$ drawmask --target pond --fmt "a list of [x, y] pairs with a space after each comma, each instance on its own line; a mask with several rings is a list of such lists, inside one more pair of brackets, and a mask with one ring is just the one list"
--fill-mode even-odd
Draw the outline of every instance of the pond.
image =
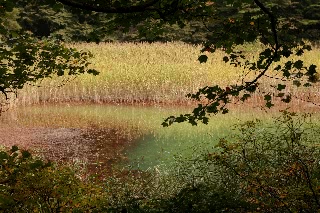
[[219, 139], [231, 133], [234, 125], [254, 117], [269, 118], [270, 116], [263, 112], [257, 113], [253, 110], [246, 112], [242, 109], [241, 113], [237, 110], [225, 115], [217, 115], [212, 117], [208, 125], [200, 124], [194, 127], [186, 123], [178, 124], [165, 128], [160, 125], [167, 116], [191, 112], [191, 108], [186, 107], [142, 106], [129, 106], [94, 104], [60, 104], [58, 105], [42, 105], [22, 107], [3, 113], [1, 117], [1, 132], [0, 143], [9, 146], [14, 144], [26, 148], [30, 148], [50, 159], [58, 161], [70, 161], [85, 164], [91, 168], [110, 168], [115, 165], [130, 165], [134, 168], [146, 169], [153, 166], [170, 164], [176, 156], [188, 157], [194, 154], [196, 150], [212, 149]]

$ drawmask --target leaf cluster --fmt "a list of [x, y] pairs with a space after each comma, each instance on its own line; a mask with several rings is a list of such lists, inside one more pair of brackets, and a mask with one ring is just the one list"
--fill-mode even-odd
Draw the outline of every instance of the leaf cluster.
[[95, 70], [87, 68], [91, 64], [87, 61], [91, 56], [91, 54], [87, 52], [79, 52], [76, 50], [71, 48], [67, 48], [63, 46], [56, 41], [44, 40], [38, 40], [27, 35], [21, 35], [7, 40], [7, 42], [3, 42], [0, 47], [0, 89], [3, 95], [8, 99], [8, 93], [16, 93], [17, 90], [23, 88], [27, 84], [33, 85], [38, 81], [45, 78], [49, 78], [55, 75], [60, 76], [66, 75], [73, 76], [86, 73], [97, 75], [99, 73]]
[[[284, 17], [279, 11], [280, 8], [258, 1], [218, 1], [211, 9], [212, 16], [203, 18], [210, 33], [202, 50], [202, 54], [198, 59], [200, 63], [205, 63], [208, 58], [207, 52], [213, 53], [217, 50], [223, 50], [225, 53], [224, 62], [240, 69], [246, 70], [246, 75], [253, 74], [254, 77], [242, 79], [242, 82], [222, 88], [218, 85], [209, 86], [199, 89], [196, 93], [186, 95], [191, 99], [205, 104], [198, 105], [192, 113], [178, 116], [169, 116], [161, 125], [168, 126], [176, 122], [180, 122], [187, 121], [193, 125], [197, 125], [197, 122], [208, 123], [209, 116], [220, 112], [224, 113], [228, 112], [227, 105], [235, 96], [243, 102], [249, 99], [254, 92], [258, 91], [263, 77], [269, 77], [279, 79], [282, 83], [270, 86], [278, 91], [274, 93], [268, 92], [264, 94], [265, 106], [269, 108], [274, 107], [273, 100], [278, 97], [282, 102], [289, 103], [292, 99], [291, 94], [284, 91], [289, 82], [298, 87], [301, 86], [308, 87], [318, 82], [318, 78], [317, 67], [313, 64], [307, 65], [300, 59], [294, 60], [288, 58], [291, 56], [300, 56], [306, 51], [311, 50], [311, 46], [296, 33], [296, 29], [300, 26], [290, 17]], [[243, 44], [257, 42], [263, 44], [263, 49], [252, 58], [250, 53], [240, 50]], [[279, 64], [272, 70], [272, 64]]]
[[74, 171], [70, 167], [64, 166], [59, 166], [50, 162], [32, 156], [28, 151], [19, 149], [15, 145], [9, 150], [0, 152], [0, 208], [1, 212], [89, 212], [93, 212], [101, 204], [102, 190], [98, 185], [94, 185], [85, 182], [79, 179]]
[[230, 175], [235, 179], [239, 180], [239, 186], [245, 199], [254, 205], [257, 205], [261, 211], [266, 212], [270, 211], [277, 212], [302, 212], [306, 211], [315, 212], [319, 209], [319, 183], [318, 175], [320, 170], [319, 164], [320, 156], [318, 147], [319, 143], [318, 138], [319, 128], [310, 123], [308, 114], [300, 118], [295, 114], [284, 111], [282, 116], [276, 120], [272, 128], [266, 126], [260, 121], [252, 121], [244, 123], [238, 127], [240, 133], [231, 140], [221, 139], [217, 147], [220, 151], [209, 156], [209, 159], [226, 169], [226, 175]]

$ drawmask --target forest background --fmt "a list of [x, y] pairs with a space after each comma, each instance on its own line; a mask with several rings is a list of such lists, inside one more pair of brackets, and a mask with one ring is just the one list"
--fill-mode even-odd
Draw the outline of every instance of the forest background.
[[[145, 27], [150, 24], [142, 21], [138, 24], [131, 24], [131, 21], [124, 18], [131, 18], [124, 16], [116, 17], [112, 14], [108, 14], [89, 11], [86, 11], [65, 5], [59, 8], [54, 8], [49, 5], [38, 6], [44, 2], [30, 1], [26, 3], [22, 1], [16, 6], [12, 12], [8, 12], [4, 18], [6, 25], [13, 30], [21, 29], [24, 31], [29, 31], [35, 36], [39, 38], [48, 37], [55, 38], [67, 42], [101, 42], [116, 41], [125, 42], [133, 41], [138, 42], [142, 41], [153, 42], [159, 41], [163, 42], [168, 41], [181, 41], [194, 44], [200, 44], [205, 42], [209, 33], [207, 27], [200, 21], [196, 19], [187, 23], [182, 29], [177, 24], [172, 26], [168, 24], [164, 26], [162, 30], [151, 29], [145, 32]], [[319, 37], [319, 18], [320, 14], [319, 11], [320, 3], [316, 0], [306, 0], [296, 1], [286, 0], [276, 1], [270, 0], [265, 2], [271, 7], [278, 6], [283, 14], [289, 14], [296, 19], [303, 34], [299, 35], [302, 37], [312, 41], [318, 41]], [[228, 16], [235, 12], [226, 7], [224, 15], [222, 12], [221, 16]], [[121, 25], [116, 22], [119, 18], [123, 18]]]

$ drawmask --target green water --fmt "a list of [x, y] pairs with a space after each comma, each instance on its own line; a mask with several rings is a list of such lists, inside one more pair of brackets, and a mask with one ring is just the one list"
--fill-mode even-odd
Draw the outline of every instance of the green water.
[[91, 126], [99, 128], [109, 128], [121, 130], [128, 137], [133, 138], [134, 143], [123, 150], [123, 154], [129, 159], [124, 163], [128, 163], [137, 168], [146, 169], [149, 167], [161, 164], [169, 164], [173, 160], [175, 156], [189, 156], [195, 153], [195, 149], [212, 149], [219, 139], [231, 134], [233, 134], [233, 126], [242, 122], [256, 118], [267, 120], [272, 117], [270, 114], [253, 112], [240, 112], [235, 111], [225, 115], [217, 115], [212, 117], [208, 125], [200, 124], [196, 127], [186, 123], [176, 124], [166, 128], [161, 126], [162, 121], [168, 116], [191, 112], [192, 108], [185, 108], [155, 107], [103, 105], [79, 105], [59, 104], [61, 105], [54, 105], [35, 106], [22, 108], [15, 110], [15, 119], [20, 125], [42, 127], [78, 127], [85, 128]]

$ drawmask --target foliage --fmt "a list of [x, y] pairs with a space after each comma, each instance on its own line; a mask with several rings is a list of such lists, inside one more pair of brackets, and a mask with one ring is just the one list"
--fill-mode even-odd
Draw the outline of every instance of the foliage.
[[105, 197], [108, 205], [104, 206], [103, 210], [107, 212], [222, 212], [231, 209], [238, 212], [251, 209], [248, 202], [241, 200], [239, 195], [232, 189], [230, 190], [214, 179], [209, 183], [203, 181], [197, 182], [200, 178], [208, 180], [207, 177], [215, 177], [204, 173], [209, 170], [203, 168], [201, 175], [193, 179], [189, 179], [191, 175], [195, 175], [195, 171], [190, 169], [186, 162], [175, 164], [179, 165], [183, 172], [189, 172], [189, 174], [181, 173], [177, 173], [177, 168], [161, 170], [156, 167], [154, 170], [143, 171], [131, 170], [115, 170], [106, 180], [105, 190], [110, 193], [117, 192]]
[[[268, 8], [265, 4], [255, 0], [253, 5], [250, 1], [233, 1], [233, 4], [228, 4], [222, 3], [213, 7], [218, 10], [216, 15], [207, 19], [208, 25], [208, 29], [212, 32], [203, 48], [202, 52], [214, 52], [218, 49], [223, 49], [227, 55], [223, 59], [225, 62], [241, 69], [245, 68], [250, 73], [255, 73], [254, 77], [245, 78], [239, 83], [223, 87], [219, 85], [207, 86], [201, 89], [196, 93], [186, 95], [190, 98], [199, 102], [198, 107], [194, 109], [192, 113], [178, 116], [170, 116], [163, 122], [162, 126], [168, 126], [175, 122], [188, 122], [195, 126], [199, 120], [206, 124], [209, 120], [208, 115], [215, 114], [221, 112], [224, 114], [229, 112], [227, 106], [231, 101], [233, 97], [237, 97], [244, 102], [250, 98], [252, 94], [259, 90], [262, 79], [264, 76], [282, 80], [279, 84], [269, 86], [277, 89], [276, 93], [267, 92], [264, 94], [265, 106], [268, 108], [274, 107], [273, 100], [278, 99], [286, 103], [290, 102], [292, 98], [292, 94], [283, 92], [283, 89], [291, 84], [297, 87], [301, 85], [308, 87], [318, 81], [316, 65], [305, 65], [302, 60], [287, 59], [291, 56], [300, 56], [306, 51], [311, 50], [311, 46], [309, 45], [299, 36], [297, 31], [299, 24], [292, 20], [290, 16], [286, 17], [280, 13], [277, 7]], [[259, 40], [264, 46], [264, 50], [257, 54], [257, 58], [250, 58], [250, 54], [243, 51], [237, 46], [249, 43]], [[228, 8], [235, 11], [227, 16], [222, 16], [219, 9]], [[203, 54], [199, 58], [200, 63], [205, 63], [208, 58], [207, 54]], [[282, 61], [274, 68], [270, 65]], [[212, 25], [211, 19], [218, 20]]]
[[[80, 52], [74, 49], [64, 47], [60, 42], [52, 40], [39, 40], [33, 37], [32, 34], [24, 32], [18, 25], [9, 26], [6, 19], [1, 18], [0, 33], [0, 91], [4, 96], [5, 100], [9, 99], [9, 94], [16, 93], [18, 89], [22, 89], [27, 84], [33, 84], [39, 80], [46, 78], [50, 78], [55, 75], [62, 76], [62, 75], [75, 76], [85, 73], [96, 75], [99, 73], [95, 70], [88, 68], [89, 64], [88, 60], [91, 55], [87, 52]], [[0, 1], [0, 13], [2, 17], [9, 17], [10, 22], [15, 24], [14, 20], [18, 15], [16, 5], [9, 1]], [[1, 103], [4, 102], [2, 98]]]
[[[192, 43], [201, 43], [207, 41], [206, 37], [211, 34], [203, 23], [203, 20], [198, 18], [199, 14], [185, 21], [181, 20], [178, 24], [166, 17], [176, 10], [166, 11], [165, 5], [172, 7], [174, 3], [170, 2], [163, 2], [163, 6], [159, 6], [160, 13], [165, 22], [170, 22], [170, 24], [160, 23], [158, 18], [152, 14], [149, 18], [148, 15], [139, 16], [130, 14], [114, 14], [91, 11], [86, 8], [78, 9], [73, 6], [54, 4], [51, 0], [39, 1], [40, 0], [26, 1], [21, 0], [16, 3], [20, 10], [20, 18], [16, 19], [24, 30], [30, 30], [36, 37], [51, 36], [68, 41], [85, 41], [89, 42], [110, 41], [178, 41], [176, 40]], [[299, 27], [303, 32], [298, 35], [311, 40], [317, 40], [319, 33], [317, 26], [319, 23], [319, 19], [315, 19], [312, 12], [317, 6], [317, 2], [303, 1], [298, 3], [295, 1], [274, 1], [270, 0], [265, 2], [272, 7], [276, 8], [275, 10], [292, 17], [299, 23]], [[221, 9], [221, 15], [228, 16], [235, 11], [223, 6]], [[181, 2], [179, 10], [184, 7], [188, 7], [192, 5], [195, 7], [199, 3]], [[129, 5], [128, 1], [115, 3], [114, 6]], [[99, 2], [100, 7], [105, 7], [105, 2]], [[73, 1], [62, 1], [66, 4]], [[216, 21], [211, 20], [211, 24]], [[179, 28], [180, 24], [184, 28]], [[108, 5], [112, 4], [112, 0]], [[133, 1], [130, 5], [135, 3]]]
[[[111, 27], [121, 23], [124, 30], [128, 31], [133, 26], [137, 26], [140, 35], [153, 38], [164, 32], [164, 25], [176, 25], [183, 27], [192, 21], [201, 21], [209, 32], [199, 61], [204, 64], [208, 59], [206, 52], [224, 51], [226, 55], [222, 60], [236, 67], [245, 68], [255, 74], [254, 78], [244, 79], [241, 83], [222, 87], [218, 85], [204, 87], [188, 97], [201, 102], [192, 113], [166, 119], [162, 126], [167, 126], [175, 122], [187, 121], [194, 125], [199, 121], [208, 122], [208, 114], [228, 113], [227, 105], [234, 96], [245, 102], [259, 87], [261, 78], [269, 75], [273, 64], [280, 62], [273, 70], [278, 79], [289, 82], [298, 87], [302, 85], [308, 87], [318, 81], [316, 65], [305, 65], [303, 61], [287, 59], [291, 55], [300, 56], [311, 48], [302, 37], [299, 29], [307, 29], [319, 18], [308, 11], [319, 11], [318, 5], [310, 5], [306, 10], [290, 10], [292, 5], [283, 0], [280, 4], [288, 7], [279, 7], [257, 0], [198, 1], [191, 0], [173, 1], [166, 0], [134, 1], [121, 0], [117, 1], [91, 1], [56, 0], [66, 5], [90, 11], [119, 15], [110, 15]], [[136, 191], [132, 189], [148, 188], [149, 182], [135, 180], [133, 175], [130, 180], [125, 180], [123, 191], [116, 186], [114, 190], [121, 192], [119, 197], [111, 197], [105, 208], [116, 211], [151, 211], [192, 211], [196, 212], [217, 211], [251, 211], [253, 207], [258, 211], [298, 212], [307, 211], [314, 212], [320, 208], [319, 199], [319, 153], [317, 147], [318, 132], [313, 127], [308, 129], [293, 120], [294, 114], [285, 113], [276, 130], [266, 132], [254, 122], [247, 123], [240, 129], [242, 133], [234, 144], [222, 139], [219, 145], [220, 152], [207, 155], [203, 162], [207, 165], [212, 165], [215, 172], [210, 172], [216, 179], [206, 178], [205, 173], [195, 176], [198, 170], [182, 177], [192, 177], [188, 185], [175, 185], [170, 193], [162, 194], [163, 190]], [[56, 169], [51, 176], [52, 166], [30, 157], [28, 152], [22, 151], [19, 155], [17, 147], [13, 147], [9, 152], [0, 152], [2, 186], [1, 197], [3, 210], [16, 211], [47, 211], [51, 209], [58, 211], [68, 211], [82, 208], [88, 211], [95, 207], [95, 196], [91, 202], [90, 193], [82, 188], [74, 175], [70, 174], [70, 170]], [[64, 74], [75, 75], [85, 73], [98, 74], [95, 70], [88, 69], [88, 54], [65, 48], [58, 44], [46, 41], [39, 41], [24, 34], [19, 36], [18, 26], [11, 28], [4, 24], [2, 19], [0, 29], [2, 45], [0, 49], [1, 63], [0, 71], [1, 77], [0, 90], [8, 100], [7, 94], [22, 88], [26, 84], [55, 75], [60, 76]], [[264, 93], [265, 107], [272, 108], [274, 96], [285, 102], [290, 102], [292, 96], [283, 92], [287, 85], [283, 82], [273, 86], [278, 92], [274, 94]], [[246, 53], [238, 50], [239, 46], [258, 41], [265, 46], [256, 60], [250, 59]], [[0, 0], [0, 12], [2, 16], [9, 15], [17, 5], [26, 5], [25, 1], [13, 1]], [[300, 14], [314, 21], [295, 20]], [[54, 1], [48, 2], [58, 10], [62, 7]], [[169, 183], [178, 183], [178, 179], [183, 183], [188, 183], [187, 179], [179, 178]], [[148, 178], [154, 187], [158, 184], [155, 178]], [[111, 182], [111, 195], [117, 184]], [[91, 34], [98, 37], [102, 31]], [[211, 203], [212, 199], [223, 202]], [[77, 204], [70, 204], [70, 199]], [[11, 20], [16, 19], [12, 13]], [[204, 182], [212, 180], [216, 183]], [[303, 28], [303, 24], [309, 27]]]
[[87, 68], [89, 64], [88, 59], [91, 55], [86, 52], [79, 52], [74, 49], [63, 47], [56, 42], [47, 40], [39, 41], [27, 35], [18, 36], [9, 40], [0, 47], [0, 59], [2, 62], [0, 69], [1, 70], [0, 75], [1, 79], [0, 84], [1, 91], [7, 98], [7, 93], [14, 92], [18, 89], [22, 89], [24, 85], [34, 83], [41, 79], [51, 77], [54, 75], [61, 76], [66, 74], [70, 76], [73, 76], [85, 73], [99, 74], [97, 71]]
[[84, 212], [98, 210], [101, 200], [103, 192], [100, 186], [80, 180], [75, 171], [66, 166], [61, 166], [55, 165], [50, 162], [43, 161], [42, 159], [34, 157], [26, 150], [19, 150], [15, 145], [9, 151], [0, 151], [0, 184], [1, 188], [0, 193], [0, 212]]
[[234, 137], [231, 141], [222, 138], [218, 146], [219, 151], [208, 155], [207, 159], [222, 167], [225, 171], [224, 175], [238, 181], [238, 186], [245, 200], [249, 202], [253, 205], [257, 205], [262, 212], [316, 212], [320, 207], [319, 199], [320, 193], [319, 189], [320, 153], [318, 148], [319, 144], [319, 127], [316, 127], [310, 120], [310, 116], [306, 115], [299, 117], [294, 113], [284, 111], [282, 116], [276, 120], [272, 127], [267, 127], [262, 125], [261, 121], [255, 121], [247, 122], [239, 126], [240, 134]]
[[1, 23], [3, 23], [4, 27], [9, 30], [12, 31], [16, 31], [21, 29], [21, 27], [17, 21], [20, 16], [20, 10], [18, 8], [14, 8], [12, 11], [8, 12], [4, 12], [2, 15], [1, 19]]
[[50, 6], [48, 1], [42, 1], [36, 0], [27, 2], [21, 1], [18, 5], [20, 9], [20, 17], [16, 20], [20, 25], [23, 30], [30, 31], [37, 38], [49, 37], [54, 38], [68, 42], [83, 41], [91, 42], [92, 41], [96, 42], [102, 40], [105, 36], [98, 37], [95, 33], [102, 30], [101, 28], [105, 23], [103, 15], [98, 15], [95, 13], [88, 13], [69, 7], [54, 7]]
[[320, 153], [318, 148], [320, 131], [319, 127], [314, 125], [310, 116], [306, 114], [302, 116], [284, 111], [282, 116], [275, 119], [274, 123], [268, 125], [259, 120], [247, 122], [236, 127], [239, 132], [229, 139], [222, 139], [213, 152], [196, 155], [192, 160], [182, 159], [176, 168], [178, 183], [184, 183], [183, 187], [168, 198], [162, 199], [158, 204], [158, 208], [168, 212], [290, 212], [316, 212], [320, 208], [319, 203], [320, 193], [319, 189]]
[[[208, 37], [211, 33], [200, 17], [205, 17], [207, 14], [190, 14], [186, 21], [184, 18], [178, 17], [179, 21], [169, 20], [168, 16], [175, 11], [192, 6], [197, 7], [197, 2], [193, 3], [181, 2], [179, 7], [170, 11], [166, 11], [165, 5], [172, 6], [172, 2], [163, 2], [158, 11], [160, 18], [152, 14], [146, 14], [142, 16], [133, 15], [132, 12], [116, 14], [104, 13], [92, 11], [88, 8], [76, 9], [80, 4], [68, 6], [72, 1], [62, 1], [67, 5], [52, 4], [53, 2], [49, 0], [43, 1], [36, 0], [25, 2], [27, 1], [20, 0], [16, 4], [20, 12], [20, 18], [16, 19], [24, 30], [30, 30], [36, 37], [49, 36], [49, 35], [67, 41], [81, 41], [94, 42], [115, 40], [118, 41], [174, 41], [178, 40], [193, 43], [201, 43], [207, 41]], [[273, 7], [275, 12], [288, 16], [295, 20], [296, 24], [299, 24], [299, 29], [297, 37], [301, 37], [316, 41], [319, 33], [317, 29], [319, 22], [319, 18], [310, 17], [311, 11], [316, 10], [318, 3], [308, 1], [298, 2], [279, 1], [275, 2], [270, 0], [265, 2], [268, 6]], [[219, 16], [228, 16], [237, 11], [232, 8], [225, 7], [217, 1], [214, 6], [220, 5]], [[209, 26], [219, 24], [220, 21], [210, 20]], [[106, 7], [105, 3], [101, 1], [99, 8]], [[114, 3], [119, 7], [122, 3]], [[123, 5], [130, 5], [127, 1]], [[178, 26], [184, 26], [180, 29]], [[211, 4], [210, 1], [206, 4]]]
[[39, 7], [39, 2], [32, 2], [32, 1], [25, 5], [20, 5], [20, 18], [16, 20], [25, 31], [30, 31], [35, 37], [40, 38], [45, 37], [47, 38], [52, 35], [52, 33], [56, 32], [75, 22], [75, 17], [64, 9], [57, 11], [54, 8], [43, 5]]

